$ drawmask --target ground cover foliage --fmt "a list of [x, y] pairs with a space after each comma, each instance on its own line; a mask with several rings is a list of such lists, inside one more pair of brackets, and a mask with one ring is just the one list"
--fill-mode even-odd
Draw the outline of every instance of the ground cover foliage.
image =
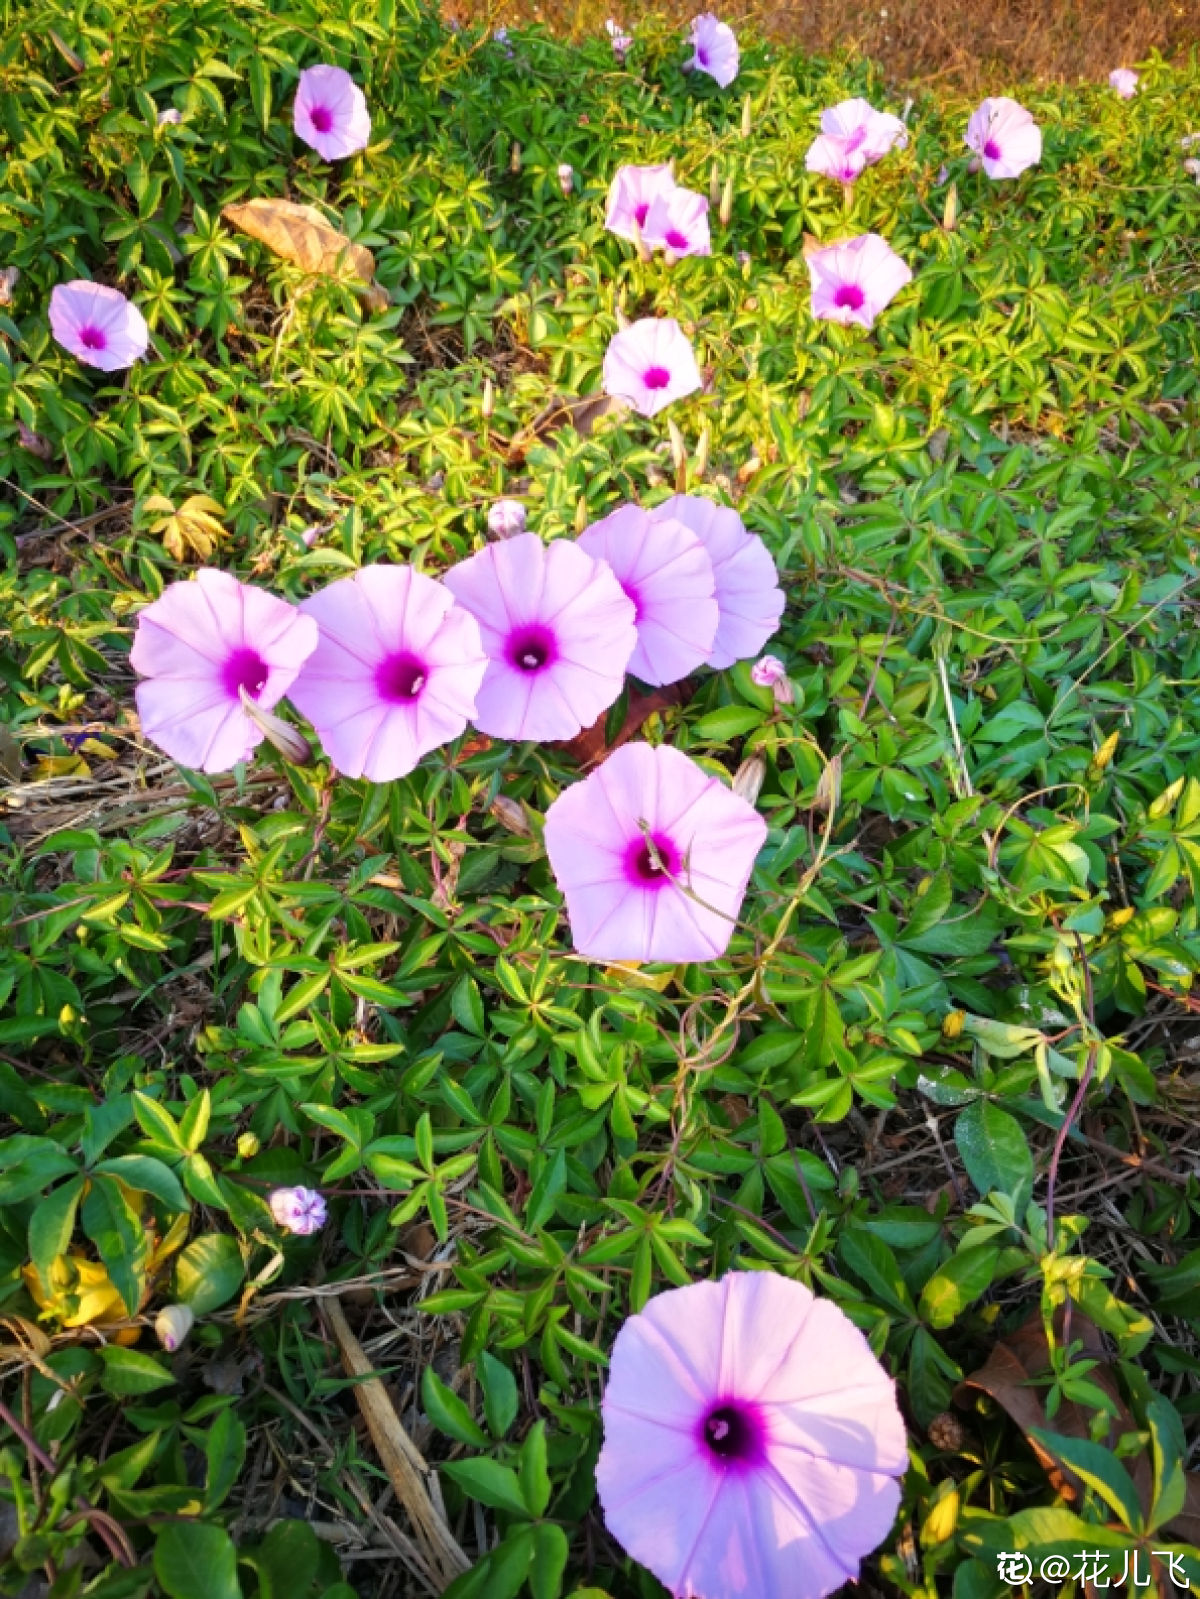
[[[199, 1599], [357, 1593], [661, 1595], [606, 1535], [593, 1498], [605, 1356], [621, 1318], [666, 1286], [758, 1264], [795, 1276], [844, 1306], [898, 1379], [913, 1451], [901, 1519], [869, 1569], [872, 1592], [1002, 1594], [998, 1551], [1071, 1558], [1084, 1549], [1131, 1550], [1166, 1593], [1200, 1573], [1151, 1554], [1195, 1546], [1199, 1521], [1189, 1464], [1200, 1407], [1194, 1024], [1200, 870], [1195, 421], [1200, 197], [1179, 142], [1200, 120], [1200, 79], [1151, 61], [1129, 105], [1099, 86], [1023, 92], [1046, 134], [1042, 165], [1006, 186], [965, 171], [966, 100], [922, 95], [910, 112], [911, 145], [859, 180], [849, 216], [839, 189], [802, 171], [821, 108], [855, 92], [885, 98], [869, 64], [749, 47], [733, 91], [683, 77], [678, 34], [647, 25], [622, 71], [607, 45], [453, 32], [417, 5], [155, 6], [10, 9], [0, 53], [0, 264], [20, 271], [0, 314], [2, 831], [0, 1074], [4, 1405], [0, 1458], [5, 1592]], [[225, 779], [180, 772], [138, 739], [127, 656], [135, 611], [203, 559], [295, 598], [369, 560], [415, 560], [435, 575], [483, 541], [487, 506], [515, 494], [544, 538], [567, 535], [624, 499], [662, 500], [677, 484], [734, 503], [775, 554], [790, 601], [776, 645], [798, 692], [782, 706], [741, 667], [620, 703], [584, 747], [513, 748], [471, 736], [382, 788], [271, 754]], [[769, 834], [728, 957], [701, 968], [605, 969], [573, 959], [539, 826], [554, 795], [631, 729], [728, 774], [757, 757]], [[728, 195], [710, 259], [644, 263], [603, 229], [603, 191], [619, 163], [674, 159], [681, 182]], [[653, 422], [585, 407], [619, 314], [678, 316], [708, 372], [709, 388]], [[868, 336], [810, 320], [803, 243], [873, 228], [913, 266], [914, 280]], [[77, 366], [48, 336], [50, 288], [80, 275], [120, 284], [151, 324], [152, 358], [115, 381]], [[226, 205], [280, 195], [316, 206], [373, 256], [387, 306], [344, 269], [306, 274], [221, 219]], [[332, 170], [293, 141], [289, 108], [298, 68], [321, 59], [351, 68], [376, 119], [371, 150]], [[326, 1194], [331, 1222], [310, 1240], [280, 1234], [264, 1196], [297, 1181]], [[177, 1353], [160, 1350], [150, 1325], [172, 1303], [197, 1318]]]

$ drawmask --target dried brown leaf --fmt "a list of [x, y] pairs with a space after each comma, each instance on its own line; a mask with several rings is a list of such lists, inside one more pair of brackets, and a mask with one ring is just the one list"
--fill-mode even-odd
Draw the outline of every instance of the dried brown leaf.
[[647, 693], [635, 692], [631, 694], [626, 716], [612, 744], [607, 743], [605, 737], [607, 713], [603, 713], [591, 727], [587, 728], [564, 744], [581, 766], [594, 766], [638, 733], [649, 718], [657, 712], [687, 703], [695, 687], [690, 681], [684, 680], [666, 687], [654, 689]]
[[311, 274], [333, 275], [344, 262], [354, 275], [368, 282], [374, 277], [375, 264], [373, 254], [363, 246], [355, 244], [314, 207], [281, 199], [258, 198], [225, 206], [221, 214], [237, 228], [264, 244], [280, 257]]
[[528, 450], [535, 442], [565, 427], [572, 427], [583, 437], [588, 438], [599, 420], [606, 415], [628, 409], [625, 401], [615, 397], [601, 394], [575, 398], [556, 395], [528, 426], [522, 429], [511, 441], [508, 448], [509, 464], [518, 464], [523, 461]]

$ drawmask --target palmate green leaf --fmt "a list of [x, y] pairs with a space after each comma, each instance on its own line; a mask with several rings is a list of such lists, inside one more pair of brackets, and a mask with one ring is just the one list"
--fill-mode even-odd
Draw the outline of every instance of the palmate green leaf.
[[1031, 1430], [1031, 1435], [1043, 1449], [1063, 1462], [1089, 1487], [1093, 1489], [1130, 1531], [1137, 1534], [1143, 1528], [1143, 1517], [1135, 1487], [1125, 1467], [1111, 1451], [1086, 1439], [1069, 1438], [1041, 1428]]

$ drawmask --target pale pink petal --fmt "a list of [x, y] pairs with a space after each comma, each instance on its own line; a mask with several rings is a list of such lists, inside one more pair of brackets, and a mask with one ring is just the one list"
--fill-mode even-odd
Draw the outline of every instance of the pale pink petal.
[[608, 230], [631, 241], [636, 241], [639, 229], [644, 227], [654, 201], [673, 192], [676, 186], [669, 164], [647, 166], [625, 165], [618, 169], [610, 185], [607, 201], [605, 225]]
[[806, 169], [844, 184], [853, 183], [869, 163], [862, 148], [852, 146], [845, 140], [837, 136], [822, 133], [815, 138], [807, 151], [805, 161]]
[[1132, 98], [1136, 94], [1139, 75], [1130, 69], [1124, 68], [1113, 69], [1109, 76], [1109, 83], [1119, 97], [1126, 100]]
[[444, 581], [461, 605], [477, 619], [488, 664], [478, 695], [475, 722], [480, 730], [501, 738], [550, 740], [567, 739], [593, 723], [620, 694], [627, 663], [636, 644], [635, 612], [610, 569], [573, 543], [559, 540], [547, 546], [528, 532], [490, 546], [448, 571]]
[[672, 402], [701, 388], [702, 379], [692, 348], [676, 320], [669, 318], [645, 318], [618, 332], [610, 342], [603, 363], [602, 379], [604, 391], [611, 396], [625, 400], [643, 415], [652, 416]]
[[712, 563], [702, 543], [682, 523], [665, 520], [654, 521], [639, 507], [628, 504], [580, 534], [579, 543], [591, 556], [607, 561], [636, 610], [638, 641], [627, 669], [649, 685], [674, 683], [706, 662], [713, 646], [719, 616]]
[[104, 371], [123, 370], [145, 356], [149, 340], [149, 331], [142, 313], [118, 289], [84, 280], [76, 280], [53, 288], [49, 309], [49, 319], [54, 339], [83, 363]]
[[705, 196], [683, 188], [674, 188], [668, 193], [655, 198], [649, 207], [641, 232], [644, 242], [651, 250], [663, 250], [673, 257], [711, 254], [711, 242], [708, 218], [709, 202]]
[[334, 766], [346, 775], [383, 783], [407, 775], [426, 753], [461, 735], [473, 713], [487, 663], [477, 624], [442, 585], [411, 567], [374, 565], [335, 582], [304, 600], [300, 609], [320, 627], [319, 643], [292, 690], [293, 703], [309, 718]]
[[710, 12], [694, 18], [691, 27], [693, 54], [689, 66], [710, 76], [722, 87], [727, 87], [737, 77], [739, 68], [739, 49], [734, 31]]
[[294, 106], [293, 123], [297, 136], [326, 160], [342, 159], [367, 147], [371, 133], [371, 120], [363, 92], [344, 69], [330, 65], [318, 65], [301, 72]]
[[1010, 97], [992, 97], [983, 101], [970, 118], [964, 141], [976, 154], [989, 178], [1000, 180], [1014, 178], [1039, 161], [1042, 153], [1042, 135], [1030, 112]]
[[653, 521], [680, 520], [704, 545], [713, 565], [719, 621], [708, 663], [716, 671], [757, 655], [767, 640], [778, 630], [786, 599], [779, 585], [774, 562], [759, 535], [748, 533], [737, 512], [703, 498], [684, 495], [670, 498], [650, 512]]

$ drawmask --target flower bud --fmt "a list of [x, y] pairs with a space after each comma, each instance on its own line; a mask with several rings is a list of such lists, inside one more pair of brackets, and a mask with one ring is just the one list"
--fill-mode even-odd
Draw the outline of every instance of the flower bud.
[[524, 532], [526, 527], [526, 509], [522, 502], [512, 499], [502, 499], [495, 502], [488, 508], [487, 523], [489, 534], [495, 539], [504, 539], [517, 536]]
[[813, 809], [832, 813], [836, 811], [840, 800], [842, 764], [841, 755], [833, 755], [826, 764], [818, 783], [813, 802]]
[[734, 195], [734, 178], [731, 173], [725, 183], [721, 198], [719, 212], [719, 220], [723, 226], [728, 226], [732, 218]]
[[490, 814], [507, 830], [519, 836], [531, 837], [531, 830], [523, 808], [519, 802], [506, 795], [501, 794], [496, 796], [489, 807]]
[[519, 142], [514, 141], [512, 148], [510, 160], [510, 171], [514, 174], [521, 172], [522, 160], [522, 148]]
[[485, 380], [480, 408], [482, 417], [487, 421], [492, 416], [495, 406], [495, 387], [492, 378], [488, 376]]
[[740, 134], [743, 139], [747, 139], [751, 136], [752, 126], [752, 106], [751, 97], [748, 93], [743, 99]]
[[695, 471], [697, 479], [703, 479], [708, 469], [711, 447], [711, 429], [707, 420], [703, 425], [699, 438], [695, 458]]
[[181, 1347], [194, 1324], [195, 1318], [193, 1311], [186, 1304], [171, 1304], [160, 1310], [154, 1321], [154, 1332], [161, 1346], [169, 1353], [173, 1353]]
[[960, 1037], [963, 1033], [965, 1021], [965, 1013], [961, 1010], [956, 1009], [948, 1012], [942, 1021], [942, 1034], [945, 1039], [952, 1041]]
[[589, 523], [589, 515], [587, 502], [585, 497], [581, 495], [576, 505], [574, 521], [574, 530], [577, 536], [585, 531]]
[[300, 1236], [308, 1236], [320, 1231], [327, 1219], [327, 1208], [325, 1200], [318, 1192], [301, 1186], [276, 1189], [269, 1194], [267, 1202], [273, 1218], [281, 1230]]
[[156, 121], [158, 126], [177, 125], [182, 122], [182, 114], [178, 109], [171, 107], [158, 112]]
[[756, 803], [762, 788], [766, 772], [766, 762], [761, 755], [753, 755], [742, 761], [734, 777], [732, 788], [734, 793], [751, 805]]
[[1134, 907], [1123, 907], [1112, 912], [1108, 919], [1108, 927], [1114, 931], [1120, 930], [1132, 920], [1137, 913]]
[[258, 1136], [251, 1131], [247, 1131], [238, 1136], [236, 1147], [237, 1156], [243, 1160], [252, 1158], [258, 1153], [261, 1146]]
[[682, 434], [674, 420], [668, 417], [667, 424], [672, 460], [675, 472], [676, 493], [685, 494], [687, 487], [687, 450]]
[[1118, 746], [1120, 736], [1119, 729], [1108, 736], [1094, 754], [1088, 768], [1088, 776], [1099, 777], [1111, 762]]
[[718, 163], [714, 161], [711, 165], [710, 170], [709, 199], [711, 209], [716, 210], [720, 203], [721, 187], [720, 171]]
[[0, 305], [7, 305], [11, 303], [13, 296], [13, 292], [20, 276], [19, 269], [13, 266], [8, 266], [0, 270]]
[[794, 694], [787, 676], [785, 664], [776, 656], [767, 653], [754, 663], [750, 672], [752, 682], [758, 687], [774, 689], [777, 703], [789, 704], [794, 702]]
[[557, 175], [561, 191], [564, 197], [568, 197], [573, 191], [575, 174], [573, 167], [567, 163], [560, 163], [557, 168]]
[[958, 213], [958, 193], [956, 184], [951, 184], [945, 202], [942, 225], [945, 232], [956, 232]]
[[259, 705], [249, 694], [244, 686], [239, 686], [239, 696], [244, 710], [272, 745], [288, 760], [297, 765], [311, 764], [313, 759], [312, 750], [307, 740], [293, 727]]
[[1153, 819], [1159, 819], [1167, 814], [1171, 810], [1182, 791], [1184, 786], [1185, 779], [1181, 777], [1170, 784], [1151, 804], [1148, 810], [1148, 818]]

